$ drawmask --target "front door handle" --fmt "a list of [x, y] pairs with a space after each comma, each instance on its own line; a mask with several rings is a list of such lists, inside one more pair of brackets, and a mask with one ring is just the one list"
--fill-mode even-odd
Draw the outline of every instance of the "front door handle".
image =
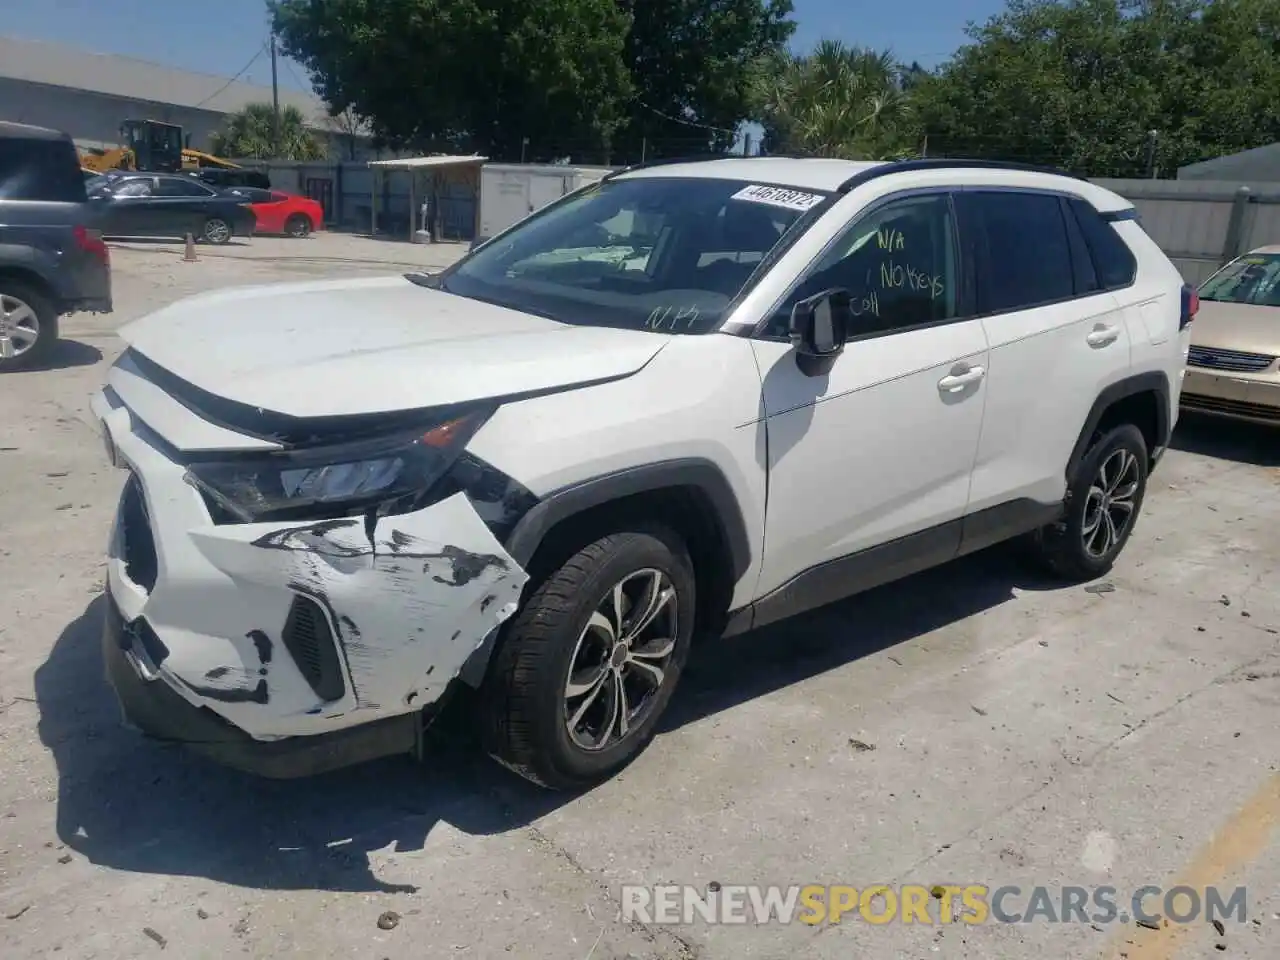
[[968, 385], [979, 381], [985, 377], [985, 368], [981, 366], [972, 366], [964, 371], [943, 377], [938, 383], [939, 389], [945, 392], [958, 392]]
[[1091, 347], [1099, 348], [1107, 346], [1113, 343], [1119, 338], [1120, 330], [1119, 326], [1097, 326], [1092, 332], [1087, 335], [1086, 340]]

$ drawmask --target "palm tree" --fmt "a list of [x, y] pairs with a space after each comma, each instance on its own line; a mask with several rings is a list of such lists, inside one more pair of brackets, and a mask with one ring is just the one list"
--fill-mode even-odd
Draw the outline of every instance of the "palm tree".
[[273, 144], [273, 106], [268, 103], [252, 103], [228, 117], [222, 130], [213, 135], [211, 145], [214, 153], [224, 157], [255, 159], [284, 159], [300, 161], [325, 159], [326, 150], [314, 133], [307, 126], [302, 112], [296, 106], [288, 105], [281, 108], [279, 120], [279, 150]]
[[757, 100], [775, 151], [854, 159], [888, 159], [907, 155], [912, 140], [909, 101], [902, 85], [902, 70], [890, 53], [846, 46], [838, 41], [824, 40], [807, 56], [784, 55], [759, 71]]

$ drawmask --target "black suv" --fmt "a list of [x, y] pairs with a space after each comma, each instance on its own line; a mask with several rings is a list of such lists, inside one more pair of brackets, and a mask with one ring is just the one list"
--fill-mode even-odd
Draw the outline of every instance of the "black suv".
[[0, 121], [0, 372], [39, 363], [57, 341], [59, 317], [77, 311], [108, 313], [112, 308], [109, 252], [99, 231], [95, 229], [75, 146], [69, 136], [56, 130]]

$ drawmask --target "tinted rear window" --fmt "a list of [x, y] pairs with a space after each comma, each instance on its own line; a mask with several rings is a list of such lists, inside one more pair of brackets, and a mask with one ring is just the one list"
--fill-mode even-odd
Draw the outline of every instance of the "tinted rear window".
[[86, 200], [84, 181], [75, 149], [70, 140], [6, 138], [0, 141], [0, 200], [47, 201], [80, 203]]
[[1102, 287], [1109, 290], [1123, 288], [1132, 283], [1136, 274], [1136, 260], [1132, 252], [1117, 233], [1115, 228], [1101, 216], [1097, 210], [1084, 200], [1072, 198], [1069, 204], [1091, 254], [1095, 271]]
[[280, 198], [271, 192], [253, 187], [237, 186], [223, 189], [224, 195], [238, 198], [251, 203], [263, 203], [272, 202]]
[[1072, 298], [1076, 294], [1069, 240], [1059, 200], [1054, 195], [1008, 191], [974, 192], [972, 203], [986, 236], [988, 260], [985, 282], [979, 289], [979, 310], [983, 313], [1009, 312]]

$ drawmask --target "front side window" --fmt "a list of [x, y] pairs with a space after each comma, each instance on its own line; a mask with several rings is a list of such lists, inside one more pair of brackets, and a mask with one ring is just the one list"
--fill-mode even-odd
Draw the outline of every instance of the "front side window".
[[1249, 254], [1232, 262], [1207, 280], [1199, 289], [1200, 300], [1271, 306], [1280, 306], [1280, 254]]
[[792, 309], [799, 301], [835, 288], [851, 294], [854, 323], [848, 337], [867, 336], [956, 318], [959, 314], [958, 283], [954, 220], [947, 195], [924, 195], [893, 200], [856, 219], [800, 281], [769, 320], [763, 335], [774, 338], [787, 337]]
[[639, 177], [598, 183], [526, 221], [505, 236], [480, 249], [440, 277], [438, 286], [450, 293], [580, 325], [622, 327], [666, 333], [703, 333], [718, 328], [727, 305], [743, 290], [761, 262], [805, 214], [822, 203], [827, 194], [719, 179]]
[[151, 196], [153, 192], [151, 180], [147, 179], [135, 179], [126, 181], [115, 188], [112, 192], [115, 197], [140, 197]]

